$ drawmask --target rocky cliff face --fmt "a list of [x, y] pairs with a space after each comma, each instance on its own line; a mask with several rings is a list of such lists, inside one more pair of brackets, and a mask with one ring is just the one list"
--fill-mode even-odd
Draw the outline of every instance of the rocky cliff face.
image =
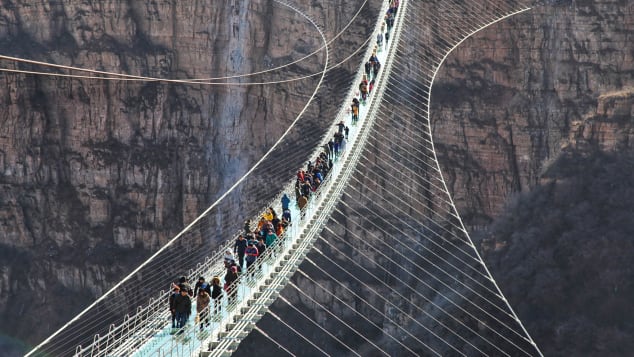
[[[314, 80], [271, 86], [216, 86], [51, 78], [3, 73], [0, 96], [0, 284], [1, 329], [33, 344], [120, 278], [133, 265], [180, 230], [250, 166], [268, 148], [303, 105], [316, 84]], [[445, 177], [462, 216], [472, 228], [486, 225], [502, 212], [510, 196], [568, 176], [548, 174], [552, 164], [585, 165], [585, 161], [556, 161], [562, 149], [587, 153], [594, 150], [619, 151], [630, 147], [632, 66], [631, 29], [633, 8], [620, 0], [562, 1], [541, 6], [477, 34], [456, 50], [442, 68], [433, 89], [432, 108], [434, 138]], [[233, 1], [192, 1], [61, 3], [0, 2], [0, 45], [2, 53], [62, 64], [155, 77], [196, 78], [229, 76], [272, 68], [300, 58], [319, 47], [318, 36], [305, 20], [273, 2]], [[618, 316], [629, 295], [627, 273], [612, 266], [608, 280], [593, 270], [574, 271], [576, 279], [555, 295], [545, 287], [559, 286], [580, 263], [601, 266], [609, 258], [582, 260], [612, 245], [623, 253], [622, 266], [626, 266], [630, 252], [609, 238], [570, 257], [565, 253], [579, 242], [567, 240], [559, 249], [535, 238], [529, 250], [524, 240], [507, 239], [515, 229], [531, 230], [529, 217], [520, 225], [491, 227], [499, 235], [484, 237], [495, 275], [544, 351], [561, 356], [620, 352], [596, 347], [605, 331], [620, 338], [627, 335]], [[344, 26], [361, 1], [330, 1], [316, 2], [308, 12], [327, 28], [329, 37]], [[607, 296], [600, 294], [581, 299], [554, 320], [547, 320], [574, 295], [582, 295], [586, 275], [605, 281], [600, 291], [611, 289], [616, 298], [576, 322], [570, 317]], [[240, 81], [264, 81], [320, 71], [323, 57], [316, 57], [275, 74], [244, 78]], [[561, 349], [584, 338], [584, 325], [607, 311], [611, 317], [592, 331], [594, 349]], [[357, 23], [337, 48], [351, 50], [364, 40], [366, 23]], [[311, 113], [317, 118], [327, 115], [337, 95], [324, 95]], [[529, 267], [519, 276], [535, 277], [520, 286], [512, 266]], [[41, 70], [38, 66], [2, 61], [2, 67]], [[539, 196], [541, 205], [552, 205], [553, 189]], [[290, 168], [305, 159], [300, 155], [288, 158]], [[375, 13], [380, 1], [372, 1], [366, 18]], [[321, 130], [318, 124], [304, 123], [303, 130]], [[522, 314], [528, 311], [543, 311], [533, 320]], [[607, 220], [593, 228], [597, 233], [613, 221]], [[321, 295], [318, 300], [336, 305], [329, 296]], [[331, 89], [341, 88], [341, 83], [331, 81]], [[554, 267], [543, 274], [545, 264]], [[350, 216], [367, 212], [345, 212]], [[362, 244], [352, 250], [365, 251]], [[560, 254], [568, 256], [562, 264]]]
[[432, 100], [435, 138], [442, 168], [459, 210], [476, 239], [482, 239], [482, 249], [495, 277], [545, 355], [629, 355], [632, 333], [626, 304], [634, 295], [630, 287], [632, 272], [627, 262], [633, 255], [628, 218], [631, 211], [630, 184], [631, 162], [633, 55], [631, 38], [633, 33], [634, 11], [628, 2], [602, 1], [562, 1], [544, 5], [483, 31], [467, 41], [448, 58], [435, 83]]
[[[0, 250], [0, 329], [31, 343], [37, 342], [118, 280], [137, 263], [172, 237], [233, 183], [272, 145], [304, 106], [317, 85], [319, 76], [275, 85], [228, 86], [63, 78], [2, 72], [0, 94]], [[147, 2], [129, 1], [81, 2], [0, 2], [0, 47], [3, 54], [58, 64], [142, 76], [179, 79], [235, 76], [275, 68], [300, 59], [322, 47], [321, 37], [306, 19], [283, 5], [269, 1], [165, 1]], [[320, 23], [327, 23], [326, 36], [331, 38], [348, 23], [362, 1], [327, 1], [304, 9]], [[323, 68], [324, 57], [323, 52], [272, 73], [219, 82], [266, 82], [316, 73]], [[356, 22], [346, 36], [347, 46], [330, 56], [333, 64], [348, 56], [366, 36], [363, 22]], [[308, 111], [316, 118], [332, 115], [338, 88]], [[3, 68], [91, 75], [2, 60]], [[281, 176], [301, 165], [311, 147], [299, 148], [296, 156], [286, 157]], [[302, 127], [318, 139], [329, 122], [306, 119]], [[244, 204], [249, 198], [234, 198], [246, 215], [262, 208]], [[340, 79], [346, 78], [350, 64], [344, 64], [338, 71]]]
[[465, 42], [451, 54], [439, 72], [432, 94], [434, 132], [443, 172], [463, 217], [468, 224], [475, 226], [485, 224], [502, 211], [505, 201], [515, 193], [526, 191], [538, 183], [545, 164], [557, 154], [579, 122], [599, 111], [608, 111], [617, 102], [606, 99], [614, 92], [625, 91], [632, 85], [634, 64], [630, 40], [634, 15], [632, 8], [619, 1], [560, 1], [555, 3], [543, 5], [484, 30]]

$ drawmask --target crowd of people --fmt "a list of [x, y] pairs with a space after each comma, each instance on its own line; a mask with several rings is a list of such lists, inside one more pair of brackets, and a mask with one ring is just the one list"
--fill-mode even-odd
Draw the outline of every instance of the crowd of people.
[[[255, 225], [249, 220], [245, 221], [242, 233], [238, 235], [232, 249], [226, 249], [223, 259], [225, 272], [222, 282], [220, 276], [214, 276], [208, 283], [203, 275], [199, 277], [193, 289], [185, 276], [180, 277], [176, 282], [172, 283], [169, 304], [173, 332], [182, 333], [191, 316], [192, 308], [192, 298], [196, 299], [196, 321], [201, 331], [210, 324], [211, 314], [218, 317], [221, 312], [223, 295], [227, 297], [227, 306], [232, 306], [237, 298], [237, 287], [241, 274], [248, 279], [255, 279], [257, 270], [261, 271], [261, 264], [254, 264], [270, 249], [272, 255], [275, 251], [276, 241], [284, 238], [284, 233], [292, 221], [290, 206], [291, 200], [285, 192], [281, 198], [282, 215], [280, 217], [272, 206], [267, 208]], [[336, 126], [334, 134], [315, 159], [308, 162], [305, 169], [298, 170], [295, 182], [295, 203], [302, 213], [314, 194], [328, 177], [334, 163], [345, 150], [350, 128], [341, 120]], [[359, 105], [364, 104], [375, 85], [381, 65], [376, 52], [382, 49], [384, 37], [387, 45], [399, 4], [399, 0], [389, 0], [390, 4], [370, 58], [365, 64], [363, 79], [359, 86], [360, 98], [353, 98], [350, 109], [352, 126], [356, 124], [359, 118]]]

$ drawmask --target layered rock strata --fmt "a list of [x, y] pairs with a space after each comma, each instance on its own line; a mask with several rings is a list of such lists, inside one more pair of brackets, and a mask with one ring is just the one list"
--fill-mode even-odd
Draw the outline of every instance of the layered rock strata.
[[[0, 252], [4, 258], [0, 264], [1, 330], [33, 344], [41, 340], [180, 231], [239, 178], [272, 146], [304, 107], [318, 85], [325, 61], [322, 38], [306, 17], [274, 1], [160, 1], [148, 3], [132, 1], [108, 1], [88, 4], [74, 1], [30, 4], [22, 2], [0, 4], [0, 39], [2, 54], [58, 64], [140, 76], [175, 79], [220, 78], [214, 81], [233, 85], [218, 85], [48, 77], [13, 73], [1, 73], [0, 146]], [[332, 1], [301, 8], [324, 29], [329, 40], [349, 24], [349, 31], [329, 45], [340, 50], [330, 53], [330, 65], [340, 64], [325, 87], [296, 128], [251, 181], [229, 198], [234, 204], [231, 211], [224, 212], [218, 228], [236, 219], [232, 232], [242, 226], [237, 220], [253, 215], [304, 160], [325, 131], [349, 83], [351, 63], [340, 63], [354, 52], [367, 36], [367, 13], [377, 6], [375, 1], [364, 5], [361, 18], [350, 23], [363, 1]], [[88, 75], [93, 74], [1, 60], [2, 68]], [[205, 241], [208, 247], [228, 238], [221, 233], [199, 235], [189, 246]], [[222, 78], [275, 69], [281, 69], [255, 76]], [[234, 85], [274, 81], [278, 84]], [[283, 81], [309, 74], [303, 80]], [[291, 150], [294, 155], [278, 156]]]

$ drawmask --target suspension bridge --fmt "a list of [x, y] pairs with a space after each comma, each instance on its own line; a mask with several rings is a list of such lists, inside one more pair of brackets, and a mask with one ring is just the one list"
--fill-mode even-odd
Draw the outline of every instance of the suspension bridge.
[[[451, 199], [437, 161], [429, 115], [432, 83], [445, 58], [463, 41], [484, 28], [530, 9], [523, 1], [484, 1], [478, 2], [401, 0], [389, 31], [383, 21], [389, 5], [384, 2], [368, 39], [363, 59], [370, 58], [378, 34], [386, 37], [377, 54], [383, 66], [375, 79], [375, 88], [360, 109], [360, 120], [353, 125], [347, 110], [364, 70], [359, 70], [330, 127], [343, 120], [351, 128], [347, 146], [304, 209], [291, 205], [292, 222], [284, 233], [235, 284], [236, 299], [220, 299], [220, 312], [206, 311], [211, 320], [201, 331], [193, 313], [187, 326], [174, 332], [168, 307], [169, 290], [159, 291], [158, 286], [187, 266], [189, 281], [225, 275], [222, 255], [228, 249], [233, 250], [237, 220], [223, 220], [234, 204], [234, 191], [251, 192], [246, 187], [259, 187], [253, 176], [268, 177], [261, 164], [286, 150], [279, 144], [304, 115], [304, 110], [271, 149], [243, 177], [182, 232], [107, 293], [27, 354], [27, 356], [225, 356], [237, 352], [300, 355], [339, 355], [542, 356], [538, 348], [499, 289], [470, 238]], [[308, 20], [321, 35], [324, 67], [311, 101], [331, 69], [329, 58], [331, 42], [299, 5], [278, 2]], [[279, 212], [279, 198], [285, 193], [294, 198], [294, 180], [289, 177], [264, 199]], [[200, 242], [219, 229], [230, 239], [209, 249], [191, 249], [190, 242]], [[314, 141], [309, 156], [304, 151], [291, 165], [316, 158], [333, 132], [328, 129], [323, 138]], [[125, 80], [160, 80], [154, 78], [127, 76]], [[109, 73], [92, 73], [87, 76], [106, 75], [113, 79], [123, 78]], [[195, 83], [213, 82], [217, 79], [186, 80]]]

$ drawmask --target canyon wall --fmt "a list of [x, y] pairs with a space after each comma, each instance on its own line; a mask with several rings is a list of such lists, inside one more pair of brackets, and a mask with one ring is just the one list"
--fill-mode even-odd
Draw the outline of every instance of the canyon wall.
[[482, 31], [467, 40], [451, 53], [439, 71], [432, 93], [432, 110], [433, 132], [443, 173], [466, 224], [476, 227], [486, 224], [502, 210], [507, 199], [516, 193], [526, 191], [538, 184], [543, 169], [565, 145], [570, 134], [581, 121], [598, 112], [599, 97], [631, 88], [634, 78], [634, 62], [631, 50], [634, 9], [624, 1], [559, 1], [542, 5], [537, 4], [533, 9]]
[[[317, 84], [316, 79], [265, 86], [216, 86], [154, 82], [128, 82], [45, 77], [3, 72], [0, 93], [0, 217], [0, 331], [31, 344], [41, 340], [191, 221], [240, 176], [268, 149], [304, 105]], [[622, 0], [549, 2], [478, 33], [455, 50], [441, 68], [433, 87], [431, 112], [434, 139], [443, 173], [466, 225], [476, 234], [504, 291], [545, 353], [555, 355], [624, 354], [598, 345], [599, 339], [578, 349], [565, 349], [585, 337], [581, 332], [595, 316], [584, 316], [586, 326], [572, 318], [605, 295], [594, 295], [553, 319], [552, 310], [590, 289], [583, 286], [584, 276], [600, 270], [605, 258], [591, 271], [577, 271], [564, 264], [543, 273], [545, 264], [555, 265], [554, 248], [540, 249], [550, 242], [535, 240], [529, 248], [502, 224], [489, 226], [519, 195], [554, 182], [553, 166], [571, 163], [558, 158], [572, 150], [592, 157], [597, 152], [622, 153], [630, 148], [632, 95], [632, 6]], [[273, 2], [225, 1], [106, 1], [93, 4], [70, 2], [56, 3], [0, 2], [0, 47], [3, 54], [66, 65], [163, 78], [199, 78], [231, 76], [273, 68], [300, 59], [320, 47], [319, 35], [304, 18]], [[290, 135], [294, 139], [308, 132], [319, 137], [347, 85], [351, 68], [361, 61], [355, 57], [324, 86], [333, 92], [321, 94], [309, 112], [312, 119]], [[346, 25], [362, 2], [330, 1], [314, 3], [308, 13], [324, 25], [329, 38]], [[364, 41], [381, 1], [371, 1], [362, 17], [336, 45], [336, 61], [345, 58]], [[280, 71], [236, 80], [241, 82], [275, 80], [320, 72], [324, 59], [323, 53]], [[615, 274], [600, 289], [611, 288], [618, 308], [629, 292], [628, 271], [609, 270]], [[591, 335], [631, 336], [619, 321], [609, 320]], [[357, 214], [368, 218], [350, 219], [349, 227], [370, 224], [371, 212], [360, 210], [334, 216], [342, 222]], [[577, 277], [564, 294], [551, 294], [546, 288], [563, 282], [571, 271]], [[2, 60], [2, 68], [69, 72]], [[233, 197], [243, 216], [262, 208], [239, 197]], [[288, 157], [288, 168], [296, 167], [307, 158], [308, 149]], [[318, 298], [341, 312], [341, 306], [322, 293]], [[527, 279], [517, 285], [518, 267]], [[548, 191], [537, 202], [548, 206]], [[312, 312], [311, 303], [304, 301], [302, 309]], [[619, 308], [602, 310], [618, 316]], [[621, 249], [625, 266], [629, 250]], [[596, 249], [609, 249], [610, 239]], [[590, 248], [580, 256], [593, 256]], [[320, 250], [332, 249], [321, 242]], [[277, 308], [290, 311], [282, 302]], [[302, 298], [289, 294], [296, 303]], [[576, 246], [567, 241], [566, 250]]]
[[634, 332], [628, 322], [632, 317], [626, 302], [634, 298], [634, 291], [630, 283], [634, 274], [628, 262], [634, 257], [629, 216], [633, 210], [630, 179], [632, 167], [632, 87], [634, 80], [634, 9], [629, 2], [599, 0], [549, 2], [482, 31], [466, 41], [449, 56], [439, 72], [432, 94], [432, 112], [434, 136], [442, 169], [459, 211], [502, 290], [546, 356], [628, 356]]
[[[274, 1], [107, 1], [97, 2], [0, 1], [0, 54], [69, 66], [141, 76], [172, 79], [213, 78], [230, 85], [68, 78], [4, 72], [0, 76], [0, 235], [0, 331], [30, 344], [40, 341], [181, 230], [240, 177], [271, 147], [304, 107], [317, 87], [325, 61], [322, 39], [317, 30], [304, 16]], [[313, 147], [293, 147], [307, 132], [317, 140], [323, 135], [349, 83], [351, 64], [357, 65], [358, 56], [340, 65], [366, 38], [368, 14], [376, 13], [377, 1], [366, 3], [359, 21], [350, 22], [363, 1], [332, 1], [300, 7], [326, 29], [325, 36], [331, 39], [347, 25], [351, 25], [345, 37], [332, 43], [342, 49], [330, 55], [331, 64], [337, 63], [338, 82], [329, 84], [330, 93], [321, 93], [283, 147], [295, 149], [295, 155], [287, 155], [270, 180], [288, 180], [290, 172], [304, 163]], [[103, 77], [113, 76], [1, 60], [2, 68]], [[230, 197], [243, 218], [264, 207], [261, 201], [240, 195], [246, 188]], [[276, 71], [230, 79], [223, 78], [280, 68]], [[209, 245], [228, 238], [218, 234], [207, 238]], [[281, 82], [267, 85], [236, 85], [236, 83]], [[298, 81], [281, 81], [309, 74], [314, 75]], [[277, 191], [274, 184], [266, 191]]]

